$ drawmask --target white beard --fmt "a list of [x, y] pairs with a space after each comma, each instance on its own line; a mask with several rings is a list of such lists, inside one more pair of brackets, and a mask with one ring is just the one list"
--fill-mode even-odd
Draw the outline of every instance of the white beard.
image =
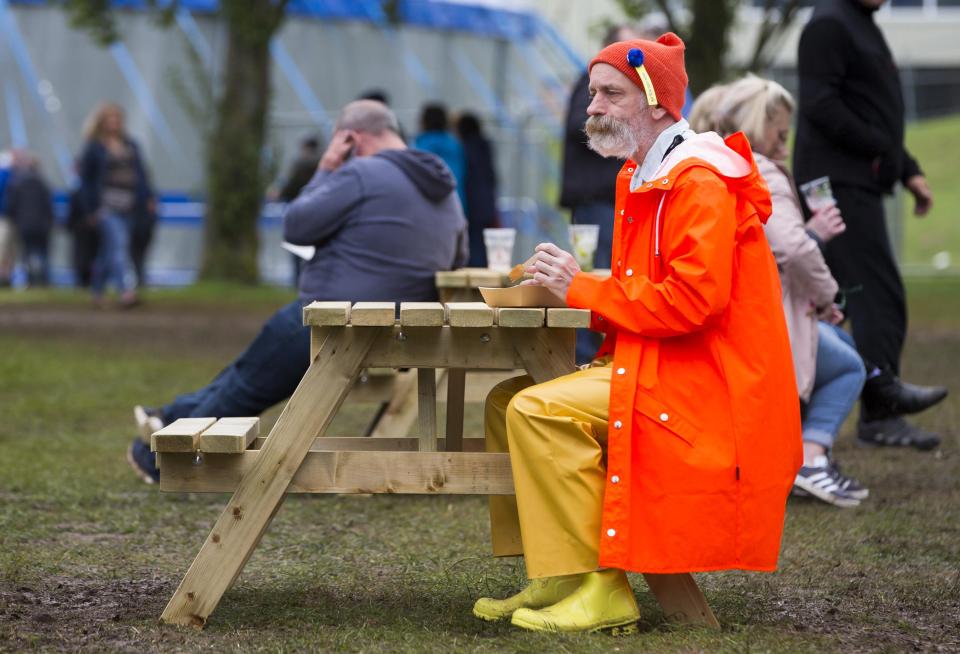
[[639, 146], [638, 136], [627, 122], [604, 116], [592, 116], [587, 119], [584, 131], [588, 138], [588, 147], [604, 157], [614, 157], [620, 159], [627, 159], [637, 151]]

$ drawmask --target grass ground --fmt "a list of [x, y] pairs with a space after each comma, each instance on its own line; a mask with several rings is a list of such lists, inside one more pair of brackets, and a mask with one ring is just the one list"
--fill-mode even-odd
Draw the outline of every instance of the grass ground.
[[960, 270], [960, 187], [956, 182], [956, 154], [960, 148], [960, 115], [946, 118], [918, 122], [908, 126], [906, 140], [908, 148], [923, 168], [934, 195], [934, 207], [929, 215], [921, 219], [913, 217], [913, 198], [904, 197], [902, 261], [909, 264], [932, 266], [934, 254], [948, 252], [953, 271]]
[[[666, 623], [639, 576], [632, 579], [643, 613], [641, 634], [621, 640], [602, 636], [548, 636], [517, 632], [507, 625], [481, 623], [469, 614], [476, 596], [509, 594], [524, 582], [522, 567], [513, 561], [491, 560], [483, 497], [355, 496], [291, 496], [204, 632], [159, 625], [156, 620], [227, 499], [224, 495], [161, 494], [137, 480], [124, 462], [124, 451], [132, 436], [130, 407], [138, 402], [156, 403], [205, 382], [250, 339], [265, 316], [288, 299], [286, 292], [267, 289], [239, 291], [226, 286], [154, 293], [144, 308], [129, 312], [90, 310], [83, 297], [61, 294], [0, 294], [0, 609], [0, 650], [224, 651], [471, 652], [633, 652], [638, 651], [883, 652], [960, 650], [960, 428], [956, 395], [916, 420], [945, 436], [941, 450], [932, 453], [855, 449], [849, 427], [842, 435], [837, 454], [847, 470], [870, 486], [873, 495], [858, 509], [844, 511], [797, 499], [790, 500], [780, 568], [775, 574], [713, 573], [698, 578], [723, 626], [721, 632], [675, 628]], [[912, 329], [904, 375], [913, 380], [940, 381], [960, 390], [960, 279], [911, 280]], [[344, 434], [365, 421], [372, 406], [346, 405], [336, 424]], [[467, 430], [480, 432], [480, 406], [470, 405]]]

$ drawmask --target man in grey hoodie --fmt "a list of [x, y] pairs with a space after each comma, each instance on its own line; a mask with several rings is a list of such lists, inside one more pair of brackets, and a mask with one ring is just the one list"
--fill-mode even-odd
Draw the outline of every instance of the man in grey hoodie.
[[[313, 300], [386, 301], [436, 301], [435, 272], [463, 266], [468, 256], [466, 225], [452, 173], [438, 157], [426, 152], [408, 149], [399, 135], [397, 119], [384, 103], [361, 99], [347, 105], [339, 117], [336, 130], [312, 180], [288, 206], [284, 219], [284, 239], [294, 244], [315, 246], [316, 253], [303, 269], [299, 281], [300, 298], [273, 314], [251, 345], [205, 388], [179, 396], [160, 409], [134, 408], [141, 434], [147, 434], [181, 417], [254, 416], [290, 396], [309, 366], [309, 330], [302, 325], [302, 307]], [[160, 477], [148, 445], [138, 437], [128, 450], [128, 460], [144, 481], [155, 482]]]

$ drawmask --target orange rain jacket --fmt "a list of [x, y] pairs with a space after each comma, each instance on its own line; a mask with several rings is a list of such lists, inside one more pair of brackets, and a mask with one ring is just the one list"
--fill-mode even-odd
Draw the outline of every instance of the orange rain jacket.
[[771, 212], [771, 196], [755, 165], [747, 138], [738, 133], [723, 141], [714, 133], [693, 136], [672, 151], [653, 178], [632, 193], [629, 185], [636, 163], [628, 160], [618, 175], [612, 275], [608, 280], [582, 273], [575, 276], [567, 296], [568, 306], [592, 309], [592, 327], [608, 335], [598, 356], [613, 353], [607, 464], [599, 565], [653, 573], [692, 572], [733, 568], [770, 571], [776, 568], [787, 496], [802, 461], [799, 405], [777, 268], [762, 227]]

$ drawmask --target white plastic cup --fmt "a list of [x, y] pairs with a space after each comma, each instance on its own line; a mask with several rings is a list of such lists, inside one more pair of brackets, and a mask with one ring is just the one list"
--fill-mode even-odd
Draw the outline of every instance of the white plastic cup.
[[569, 226], [568, 230], [568, 234], [573, 254], [581, 269], [588, 272], [593, 270], [594, 266], [594, 258], [598, 243], [599, 231], [599, 225], [593, 224], [574, 224]]
[[804, 184], [800, 185], [800, 190], [803, 194], [808, 207], [811, 211], [815, 211], [837, 204], [833, 195], [829, 177], [820, 177]]
[[489, 269], [500, 272], [509, 272], [512, 267], [512, 258], [516, 232], [515, 228], [485, 228], [483, 232], [488, 264]]

